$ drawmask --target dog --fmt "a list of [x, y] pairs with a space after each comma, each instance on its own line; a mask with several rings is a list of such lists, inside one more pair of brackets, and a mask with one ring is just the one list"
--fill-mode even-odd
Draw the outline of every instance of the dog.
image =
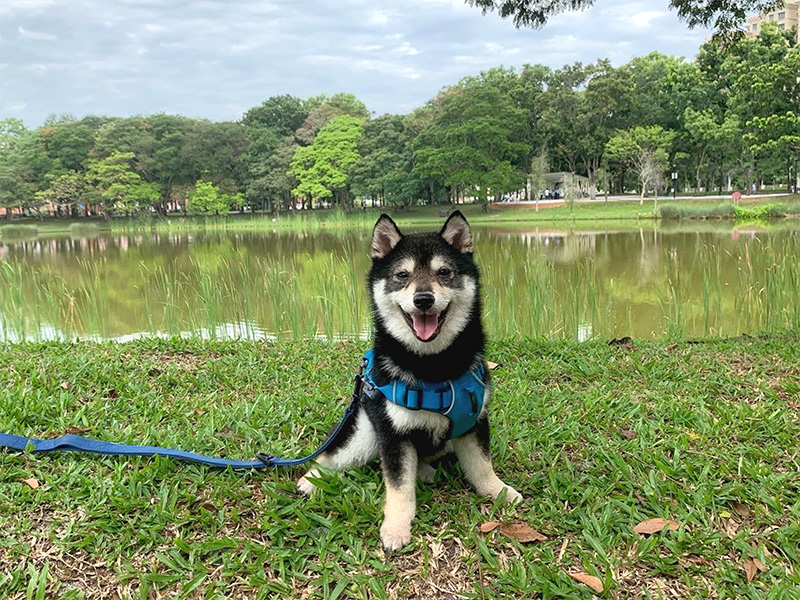
[[299, 491], [309, 495], [314, 488], [313, 480], [320, 476], [319, 466], [337, 471], [363, 465], [379, 457], [386, 489], [383, 522], [380, 531], [382, 543], [387, 550], [398, 550], [411, 541], [411, 526], [416, 510], [415, 488], [417, 476], [424, 482], [432, 482], [435, 470], [428, 462], [449, 452], [454, 452], [466, 477], [478, 493], [494, 499], [503, 494], [507, 502], [519, 502], [523, 496], [496, 476], [490, 458], [490, 431], [488, 413], [490, 391], [488, 371], [484, 360], [485, 337], [482, 325], [479, 270], [473, 258], [472, 232], [461, 211], [452, 212], [439, 232], [403, 235], [389, 215], [381, 215], [374, 227], [371, 246], [372, 266], [367, 278], [374, 322], [374, 344], [367, 356], [366, 385], [374, 392], [357, 406], [357, 411], [311, 468], [298, 482]]

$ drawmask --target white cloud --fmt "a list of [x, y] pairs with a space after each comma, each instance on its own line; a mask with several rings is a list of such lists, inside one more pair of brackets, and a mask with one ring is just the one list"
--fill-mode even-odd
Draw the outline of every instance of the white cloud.
[[413, 56], [419, 54], [420, 52], [408, 42], [404, 42], [402, 45], [394, 49], [394, 52], [405, 55], [409, 56]]
[[58, 39], [56, 36], [45, 32], [40, 32], [27, 29], [21, 26], [18, 26], [18, 32], [20, 37], [28, 39], [40, 40], [45, 41], [54, 41]]
[[654, 20], [667, 16], [667, 13], [659, 11], [644, 11], [633, 14], [630, 18], [630, 21], [633, 27], [640, 29], [646, 29], [651, 27]]
[[3, 110], [7, 112], [20, 112], [24, 110], [27, 106], [27, 102], [10, 102], [3, 105]]
[[386, 13], [382, 11], [375, 10], [370, 13], [368, 21], [371, 25], [383, 26], [387, 25], [389, 21], [389, 17]]
[[55, 2], [55, 0], [3, 0], [0, 4], [0, 15], [9, 15], [25, 13], [33, 13], [41, 11], [52, 6]]

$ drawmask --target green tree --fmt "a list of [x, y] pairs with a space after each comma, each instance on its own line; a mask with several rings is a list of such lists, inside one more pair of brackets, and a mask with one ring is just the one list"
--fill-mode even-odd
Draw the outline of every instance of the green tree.
[[[41, 144], [37, 132], [28, 130], [17, 120], [11, 119], [0, 122], [0, 206], [9, 209], [18, 208], [24, 211], [38, 212], [44, 201], [36, 193], [47, 187], [47, 175], [56, 168], [54, 161], [48, 156]], [[10, 220], [10, 209], [6, 213], [6, 218]]]
[[669, 151], [675, 137], [675, 132], [666, 130], [659, 126], [635, 127], [618, 133], [610, 139], [606, 146], [605, 153], [608, 159], [631, 166], [638, 175], [641, 186], [640, 205], [648, 189], [652, 189], [656, 197], [660, 189], [664, 184], [664, 173], [669, 165]]
[[115, 210], [130, 211], [138, 206], [135, 198], [139, 197], [143, 181], [139, 174], [134, 171], [132, 166], [135, 161], [135, 155], [131, 152], [115, 152], [104, 159], [94, 160], [89, 162], [87, 173], [87, 178], [98, 190], [103, 200], [102, 204], [104, 217], [108, 219]]
[[61, 210], [63, 209], [67, 215], [71, 214], [75, 217], [77, 204], [82, 201], [88, 190], [89, 186], [84, 173], [76, 171], [69, 171], [51, 178], [48, 188], [36, 193], [37, 197], [44, 202], [48, 202], [56, 206]]
[[303, 196], [313, 200], [332, 198], [334, 203], [348, 210], [351, 206], [348, 177], [352, 168], [359, 159], [358, 145], [363, 129], [363, 120], [349, 115], [343, 115], [333, 119], [319, 131], [312, 145], [297, 147], [291, 164], [290, 173], [296, 177], [298, 182], [292, 193], [297, 196]]
[[800, 113], [790, 112], [780, 115], [771, 115], [767, 117], [754, 117], [749, 124], [754, 131], [747, 136], [747, 140], [751, 145], [751, 150], [756, 154], [771, 154], [779, 156], [786, 161], [788, 174], [794, 166], [795, 182], [787, 174], [787, 186], [790, 192], [793, 184], [795, 190], [800, 190]]
[[435, 121], [421, 131], [414, 143], [414, 150], [417, 161], [416, 169], [422, 179], [439, 178], [457, 194], [460, 190], [466, 195], [476, 195], [488, 206], [488, 196], [520, 189], [524, 185], [525, 175], [520, 167], [520, 158], [531, 151], [525, 141], [519, 141], [517, 133], [525, 127], [527, 115], [496, 87], [482, 82], [466, 81], [445, 95]]
[[355, 194], [368, 197], [381, 202], [404, 206], [408, 206], [412, 201], [424, 196], [426, 188], [414, 172], [414, 158], [411, 145], [415, 136], [406, 126], [404, 117], [397, 115], [384, 115], [366, 123], [358, 147], [361, 158], [352, 168], [352, 189]]
[[194, 189], [189, 193], [188, 200], [188, 212], [192, 214], [215, 215], [225, 215], [229, 212], [231, 197], [227, 194], [221, 193], [219, 189], [212, 183], [208, 181], [198, 180]]

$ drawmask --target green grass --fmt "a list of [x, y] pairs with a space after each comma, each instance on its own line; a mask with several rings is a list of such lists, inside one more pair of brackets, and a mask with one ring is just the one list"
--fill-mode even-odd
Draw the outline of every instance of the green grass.
[[796, 217], [800, 215], [800, 201], [775, 203], [771, 202], [742, 204], [735, 206], [729, 203], [722, 203], [712, 206], [701, 203], [695, 204], [668, 204], [660, 207], [659, 212], [661, 219], [669, 220], [692, 219], [734, 219], [743, 221], [750, 220], [764, 220]]
[[33, 237], [37, 236], [39, 232], [37, 227], [32, 225], [18, 224], [6, 225], [0, 227], [0, 240], [13, 240]]
[[[299, 469], [248, 473], [222, 472], [162, 459], [121, 459], [69, 454], [36, 456], [0, 453], [0, 597], [16, 600], [39, 598], [500, 598], [596, 598], [566, 574], [586, 570], [604, 580], [607, 598], [702, 598], [793, 599], [800, 584], [800, 507], [800, 337], [788, 334], [666, 346], [637, 340], [633, 349], [590, 343], [521, 340], [492, 343], [487, 356], [502, 365], [494, 374], [492, 449], [497, 472], [527, 498], [515, 511], [493, 504], [469, 491], [454, 464], [440, 465], [435, 485], [419, 485], [412, 543], [400, 553], [387, 556], [379, 545], [382, 489], [380, 470], [368, 467], [325, 477], [322, 492], [305, 501], [293, 488]], [[114, 343], [0, 345], [0, 431], [45, 437], [76, 431], [113, 441], [167, 445], [210, 454], [249, 458], [259, 451], [295, 457], [313, 449], [342, 414], [350, 382], [366, 343], [206, 342], [179, 340]], [[522, 521], [549, 536], [546, 542], [526, 545], [477, 530], [487, 520]], [[681, 523], [679, 530], [643, 537], [632, 533], [637, 522], [663, 516]], [[749, 557], [759, 558], [767, 568], [748, 583], [742, 564]], [[37, 490], [21, 481], [36, 478]]]

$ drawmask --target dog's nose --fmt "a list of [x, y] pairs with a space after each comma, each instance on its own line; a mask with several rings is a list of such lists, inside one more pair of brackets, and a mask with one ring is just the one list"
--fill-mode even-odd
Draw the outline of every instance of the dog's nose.
[[427, 310], [432, 307], [435, 301], [434, 293], [428, 292], [420, 292], [415, 294], [414, 295], [413, 300], [414, 304], [418, 309], [423, 310]]

